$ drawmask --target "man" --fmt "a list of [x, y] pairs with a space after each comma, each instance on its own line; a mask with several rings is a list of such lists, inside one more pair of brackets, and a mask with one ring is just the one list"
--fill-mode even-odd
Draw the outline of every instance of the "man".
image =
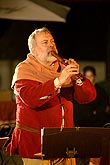
[[96, 96], [96, 92], [94, 87], [88, 79], [84, 79], [84, 77], [79, 74], [80, 70], [79, 65], [74, 59], [69, 59], [64, 62], [58, 54], [58, 52], [53, 36], [47, 28], [43, 27], [43, 28], [35, 30], [29, 37], [28, 42], [30, 52], [27, 57], [25, 61], [22, 62], [16, 67], [15, 72], [13, 77], [12, 86], [14, 88], [14, 92], [16, 96], [17, 111], [16, 116], [16, 127], [13, 133], [11, 143], [8, 145], [7, 150], [12, 155], [16, 153], [20, 155], [23, 158], [32, 158], [32, 159], [36, 158], [35, 154], [41, 152], [41, 136], [40, 132], [43, 127], [74, 127], [73, 118], [73, 112], [72, 97], [74, 94], [74, 99], [81, 103], [86, 103], [90, 102], [94, 100]]
[[[96, 89], [97, 95], [95, 99], [91, 102], [87, 104], [80, 104], [76, 101], [74, 101], [74, 111], [75, 121], [74, 119], [75, 126], [82, 127], [102, 127], [108, 122], [106, 116], [106, 111], [109, 107], [109, 100], [107, 95], [103, 88], [97, 83], [96, 82], [96, 69], [92, 66], [91, 66], [88, 65], [83, 68], [83, 72], [84, 76], [90, 80]], [[99, 165], [100, 163], [100, 158], [91, 158], [90, 161], [90, 165], [95, 164], [95, 165]], [[82, 164], [87, 165], [86, 164], [83, 159], [80, 159], [76, 161], [82, 161]], [[84, 160], [87, 161], [87, 159]], [[107, 163], [103, 164], [106, 165], [106, 164]], [[80, 162], [79, 164], [81, 164]]]
[[[96, 99], [92, 102], [91, 107], [92, 107], [91, 112], [92, 112], [94, 113], [90, 116], [91, 118], [91, 125], [89, 126], [102, 127], [108, 122], [110, 122], [107, 119], [107, 114], [106, 112], [108, 108], [109, 110], [109, 98], [108, 96], [102, 87], [97, 83], [96, 82], [96, 69], [92, 66], [85, 66], [83, 70], [84, 72], [84, 76], [90, 80], [94, 85], [96, 89], [97, 95]], [[93, 164], [97, 165], [101, 164], [100, 165], [104, 163], [104, 165], [108, 165], [109, 163], [109, 161], [107, 157], [105, 158], [102, 157], [101, 159], [99, 158], [91, 158], [90, 161], [90, 165], [94, 165]]]
[[84, 76], [90, 80], [96, 88], [97, 96], [91, 103], [85, 104], [80, 104], [76, 102], [78, 101], [74, 101], [74, 106], [75, 126], [90, 127], [102, 127], [108, 122], [107, 118], [107, 114], [106, 112], [109, 107], [109, 100], [108, 96], [104, 90], [99, 84], [100, 83], [96, 83], [96, 71], [94, 67], [92, 66], [85, 66], [83, 70], [83, 72]]

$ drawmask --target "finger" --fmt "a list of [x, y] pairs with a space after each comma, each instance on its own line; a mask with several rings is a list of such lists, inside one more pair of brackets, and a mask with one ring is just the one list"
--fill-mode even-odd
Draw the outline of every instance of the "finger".
[[70, 58], [69, 57], [69, 61], [72, 63], [77, 64], [77, 63], [74, 59]]
[[76, 68], [71, 68], [65, 71], [70, 72], [75, 74], [79, 73], [79, 70]]

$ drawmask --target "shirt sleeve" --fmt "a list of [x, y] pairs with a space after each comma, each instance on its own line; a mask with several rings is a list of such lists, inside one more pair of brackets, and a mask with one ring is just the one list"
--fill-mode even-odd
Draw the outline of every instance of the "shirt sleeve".
[[18, 80], [15, 84], [14, 88], [16, 95], [16, 101], [18, 96], [19, 97], [25, 105], [29, 106], [33, 108], [37, 107], [35, 106], [39, 107], [47, 102], [55, 96], [57, 95], [57, 92], [55, 91], [54, 84], [54, 80], [50, 80], [44, 83], [40, 83], [36, 81], [30, 80]]
[[90, 81], [89, 79], [85, 79], [83, 85], [81, 86], [76, 85], [78, 84], [74, 84], [74, 98], [78, 103], [82, 104], [86, 104], [92, 101], [96, 98], [96, 90], [94, 86]]

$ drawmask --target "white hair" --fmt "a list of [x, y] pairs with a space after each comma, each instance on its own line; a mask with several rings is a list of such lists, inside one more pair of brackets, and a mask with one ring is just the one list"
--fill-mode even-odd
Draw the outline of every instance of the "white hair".
[[36, 47], [36, 43], [37, 44], [35, 40], [35, 35], [40, 32], [47, 32], [51, 34], [51, 33], [46, 27], [42, 27], [44, 28], [35, 29], [31, 34], [28, 39], [28, 46], [31, 53], [32, 53], [32, 48]]

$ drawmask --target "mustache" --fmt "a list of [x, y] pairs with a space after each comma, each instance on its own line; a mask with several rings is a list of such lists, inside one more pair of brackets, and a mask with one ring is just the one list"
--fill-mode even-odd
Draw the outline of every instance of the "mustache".
[[57, 54], [56, 50], [54, 49], [52, 49], [48, 51], [48, 55], [51, 55], [55, 57], [54, 53], [55, 54]]
[[48, 52], [57, 52], [55, 48], [54, 47], [50, 47], [48, 50]]

